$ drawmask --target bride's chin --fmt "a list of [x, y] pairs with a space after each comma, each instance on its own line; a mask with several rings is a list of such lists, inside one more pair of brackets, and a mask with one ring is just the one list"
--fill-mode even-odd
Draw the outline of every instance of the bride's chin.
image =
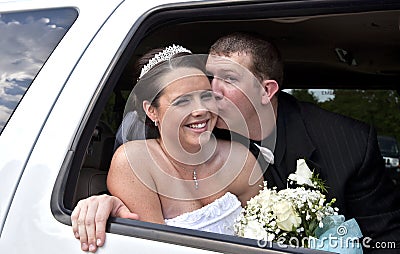
[[202, 133], [201, 133], [199, 137], [199, 144], [202, 145], [203, 145], [209, 142], [212, 134], [211, 131], [207, 131]]

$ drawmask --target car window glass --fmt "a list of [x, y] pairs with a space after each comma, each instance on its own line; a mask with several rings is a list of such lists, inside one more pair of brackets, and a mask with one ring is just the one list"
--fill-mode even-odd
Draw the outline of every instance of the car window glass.
[[398, 145], [400, 138], [400, 127], [398, 124], [400, 121], [400, 116], [399, 112], [400, 106], [400, 101], [399, 94], [394, 90], [368, 90], [330, 89], [293, 89], [291, 90], [286, 90], [301, 101], [305, 101], [317, 104], [321, 107], [330, 111], [354, 118], [372, 125], [376, 129], [378, 136], [378, 143], [383, 157], [398, 159], [400, 155]]
[[77, 11], [72, 8], [61, 8], [59, 9], [50, 9], [39, 11], [30, 11], [6, 13], [0, 13], [0, 113], [0, 135], [15, 109], [37, 74], [45, 62], [77, 17]]
[[400, 121], [399, 107], [400, 109], [400, 97], [396, 90], [382, 90], [336, 89], [332, 90], [328, 89], [297, 89], [289, 91], [301, 101], [305, 101], [312, 102], [327, 110], [360, 120], [374, 126], [377, 131], [378, 135], [388, 136], [392, 136], [398, 139], [400, 138], [400, 127], [398, 124]]
[[383, 156], [388, 157], [400, 157], [398, 145], [396, 138], [392, 137], [384, 136], [378, 136], [378, 140], [381, 152]]

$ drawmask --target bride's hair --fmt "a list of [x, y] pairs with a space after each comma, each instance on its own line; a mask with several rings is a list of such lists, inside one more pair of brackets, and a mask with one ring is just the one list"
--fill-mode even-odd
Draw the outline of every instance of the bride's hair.
[[[169, 60], [160, 61], [149, 69], [145, 74], [138, 78], [136, 83], [129, 97], [125, 110], [126, 113], [136, 111], [139, 119], [137, 119], [145, 124], [145, 138], [149, 139], [152, 138], [158, 138], [160, 135], [158, 129], [150, 119], [148, 118], [143, 109], [143, 101], [147, 100], [147, 101], [151, 102], [151, 105], [157, 108], [159, 107], [159, 97], [162, 95], [164, 88], [170, 84], [172, 80], [168, 81], [163, 78], [170, 72], [182, 67], [199, 69], [205, 74], [205, 61], [204, 57], [197, 56], [187, 52], [181, 52], [174, 54]], [[137, 62], [135, 67], [137, 75], [151, 61], [155, 59], [155, 56], [164, 50], [163, 48], [158, 48], [150, 51], [141, 57]], [[128, 136], [133, 137], [138, 135], [129, 132]]]

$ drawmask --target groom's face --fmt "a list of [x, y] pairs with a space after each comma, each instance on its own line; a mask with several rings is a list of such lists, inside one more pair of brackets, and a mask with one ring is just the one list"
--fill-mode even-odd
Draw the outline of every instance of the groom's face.
[[214, 78], [211, 81], [211, 85], [216, 97], [219, 113], [219, 118], [216, 125], [218, 128], [229, 129], [235, 129], [232, 127], [239, 125], [246, 125], [250, 124], [257, 114], [254, 105], [256, 103], [260, 100], [260, 92], [261, 86], [259, 85], [257, 80], [249, 70], [252, 65], [252, 59], [249, 54], [241, 53], [234, 53], [228, 56], [209, 55], [206, 66], [208, 74]]

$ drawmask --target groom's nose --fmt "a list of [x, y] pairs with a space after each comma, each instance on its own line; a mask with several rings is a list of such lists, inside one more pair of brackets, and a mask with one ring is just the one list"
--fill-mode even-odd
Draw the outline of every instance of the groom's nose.
[[223, 93], [223, 84], [220, 83], [223, 81], [217, 78], [213, 78], [211, 82], [211, 86], [214, 93], [214, 96], [216, 100], [222, 100], [224, 96]]

